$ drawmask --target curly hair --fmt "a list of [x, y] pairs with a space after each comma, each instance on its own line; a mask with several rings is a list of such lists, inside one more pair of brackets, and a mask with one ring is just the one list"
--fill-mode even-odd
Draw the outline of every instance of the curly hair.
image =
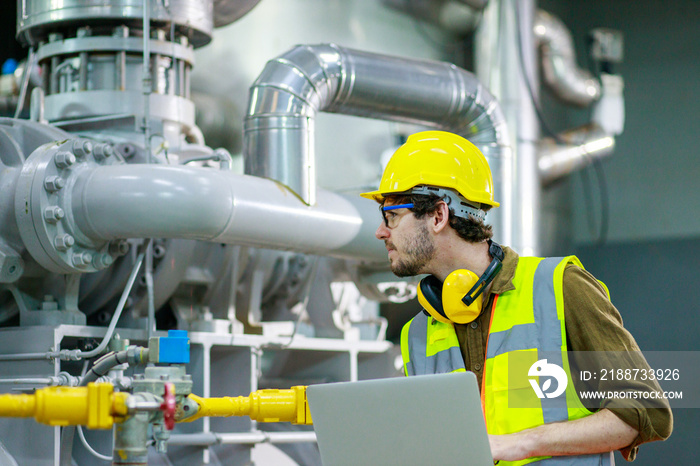
[[[493, 235], [492, 226], [485, 223], [471, 216], [467, 219], [460, 217], [454, 215], [453, 209], [449, 209], [449, 224], [457, 233], [461, 238], [468, 242], [475, 243], [482, 242], [492, 238]], [[402, 194], [385, 196], [385, 200], [390, 199], [396, 204], [413, 203], [414, 207], [410, 209], [416, 218], [421, 219], [426, 215], [433, 214], [437, 210], [439, 202], [446, 200], [442, 197], [432, 193], [428, 195], [416, 194]], [[491, 205], [481, 205], [480, 208], [485, 211], [490, 210]]]

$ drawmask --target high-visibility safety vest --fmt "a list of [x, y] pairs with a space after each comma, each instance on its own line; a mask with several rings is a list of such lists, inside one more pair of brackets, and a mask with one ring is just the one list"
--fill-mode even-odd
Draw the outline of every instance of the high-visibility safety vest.
[[[489, 434], [509, 434], [548, 423], [577, 419], [593, 414], [582, 405], [571, 377], [567, 353], [562, 284], [564, 269], [570, 263], [583, 267], [575, 255], [561, 258], [520, 257], [513, 278], [514, 289], [495, 296], [488, 336], [482, 384], [482, 405]], [[466, 370], [453, 324], [440, 322], [421, 312], [403, 327], [401, 338], [401, 345], [405, 374], [409, 376], [457, 372]], [[567, 375], [566, 391], [558, 397], [539, 399], [529, 379], [539, 380], [529, 374], [529, 369], [538, 361], [547, 358], [547, 364], [557, 364]], [[541, 457], [512, 462], [500, 461], [499, 466], [516, 466], [528, 464], [557, 465], [614, 465], [614, 458], [611, 452], [602, 454], [558, 457]]]

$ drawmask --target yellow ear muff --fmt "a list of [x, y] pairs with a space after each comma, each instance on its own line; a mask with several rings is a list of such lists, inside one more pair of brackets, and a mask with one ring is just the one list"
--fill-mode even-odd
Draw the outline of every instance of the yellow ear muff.
[[417, 291], [418, 300], [421, 305], [428, 314], [438, 321], [444, 323], [450, 323], [450, 321], [444, 313], [442, 301], [442, 290], [443, 284], [434, 276], [430, 275], [422, 279], [419, 284]]
[[480, 278], [474, 273], [465, 269], [458, 269], [449, 274], [443, 283], [442, 292], [442, 306], [445, 315], [450, 321], [461, 324], [468, 323], [476, 319], [481, 311], [483, 297], [480, 293], [469, 306], [463, 300], [463, 299]]
[[477, 275], [467, 269], [458, 269], [449, 274], [443, 284], [436, 277], [431, 275], [422, 279], [419, 284], [417, 292], [419, 302], [428, 314], [438, 321], [445, 323], [457, 323], [462, 324], [471, 322], [480, 314], [482, 303], [482, 295], [477, 296], [469, 306], [462, 300], [479, 279]]

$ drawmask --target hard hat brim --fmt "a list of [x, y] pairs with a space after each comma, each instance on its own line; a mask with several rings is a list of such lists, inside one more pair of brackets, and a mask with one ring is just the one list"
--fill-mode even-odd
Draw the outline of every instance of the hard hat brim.
[[375, 191], [366, 192], [364, 193], [360, 193], [360, 196], [367, 199], [373, 200], [379, 203], [380, 203], [384, 200], [384, 196], [383, 195], [379, 190], [375, 190]]

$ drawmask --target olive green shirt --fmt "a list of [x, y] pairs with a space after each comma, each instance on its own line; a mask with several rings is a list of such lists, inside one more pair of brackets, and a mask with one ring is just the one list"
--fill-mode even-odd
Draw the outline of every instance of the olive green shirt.
[[[610, 301], [604, 288], [591, 274], [575, 265], [568, 265], [564, 271], [563, 290], [565, 321], [568, 351], [640, 351], [632, 335], [624, 328], [620, 314]], [[482, 312], [473, 322], [466, 324], [454, 324], [466, 368], [476, 374], [481, 387], [485, 354], [494, 296], [515, 289], [512, 281], [519, 257], [511, 248], [503, 247], [505, 255], [502, 269], [495, 278], [483, 302]], [[628, 400], [625, 408], [614, 407], [614, 400], [603, 400], [599, 409], [607, 408], [627, 424], [640, 432], [637, 438], [628, 446], [620, 450], [625, 460], [632, 461], [636, 456], [639, 444], [651, 441], [665, 439], [671, 434], [673, 424], [672, 413], [666, 400], [660, 400], [657, 408], [648, 408], [639, 403]], [[642, 389], [659, 390], [657, 382], [639, 382]], [[574, 377], [577, 390], [591, 389]], [[599, 385], [596, 389], [608, 388]]]

